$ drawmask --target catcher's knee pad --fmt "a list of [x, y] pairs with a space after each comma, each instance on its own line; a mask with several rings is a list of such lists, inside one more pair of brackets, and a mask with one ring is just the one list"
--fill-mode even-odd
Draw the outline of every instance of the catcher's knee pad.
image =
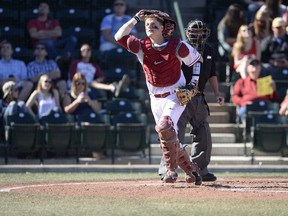
[[185, 149], [186, 148], [179, 148], [178, 151], [177, 162], [179, 166], [186, 174], [186, 181], [187, 183], [191, 183], [195, 182], [196, 185], [201, 185], [202, 181], [201, 177], [199, 173], [199, 169], [197, 164], [190, 161], [190, 159], [189, 155]]
[[162, 116], [158, 122], [157, 123], [155, 127], [155, 129], [157, 132], [161, 141], [177, 142], [177, 135], [175, 131], [172, 119], [171, 120], [170, 116]]

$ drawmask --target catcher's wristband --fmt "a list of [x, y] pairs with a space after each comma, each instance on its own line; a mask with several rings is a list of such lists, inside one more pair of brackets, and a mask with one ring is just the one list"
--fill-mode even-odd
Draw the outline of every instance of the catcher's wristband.
[[137, 22], [138, 23], [141, 21], [139, 17], [136, 15], [133, 17]]

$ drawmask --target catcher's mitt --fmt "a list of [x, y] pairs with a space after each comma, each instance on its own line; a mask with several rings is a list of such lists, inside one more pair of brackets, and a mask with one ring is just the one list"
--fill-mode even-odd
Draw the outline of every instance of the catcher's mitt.
[[177, 97], [181, 106], [186, 105], [187, 105], [190, 100], [198, 93], [198, 86], [194, 86], [188, 85], [186, 86], [180, 87], [175, 90]]

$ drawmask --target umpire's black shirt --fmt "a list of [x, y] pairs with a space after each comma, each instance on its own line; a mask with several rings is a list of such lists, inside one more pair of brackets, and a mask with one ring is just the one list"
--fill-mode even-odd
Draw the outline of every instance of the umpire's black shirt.
[[[216, 76], [216, 68], [214, 54], [213, 49], [210, 45], [206, 43], [204, 47], [204, 51], [202, 56], [203, 60], [200, 71], [200, 79], [199, 77], [198, 85], [199, 91], [203, 92], [205, 88], [206, 83], [209, 78], [213, 76]], [[182, 70], [186, 79], [186, 83], [189, 84], [191, 80], [193, 71], [193, 66], [189, 67], [187, 65], [183, 64], [182, 65]]]

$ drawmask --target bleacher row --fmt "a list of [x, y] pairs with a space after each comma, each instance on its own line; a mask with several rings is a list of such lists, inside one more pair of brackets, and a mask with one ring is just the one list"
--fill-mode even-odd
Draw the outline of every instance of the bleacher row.
[[5, 163], [7, 164], [10, 156], [21, 158], [40, 158], [40, 163], [44, 163], [44, 158], [51, 157], [75, 156], [77, 164], [80, 156], [91, 157], [93, 152], [104, 152], [111, 158], [111, 162], [114, 163], [114, 150], [120, 150], [126, 152], [141, 152], [141, 156], [146, 155], [148, 149], [149, 161], [151, 164], [150, 139], [150, 129], [147, 115], [143, 110], [140, 102], [123, 99], [116, 99], [107, 102], [104, 110], [100, 113], [89, 113], [76, 117], [54, 110], [50, 114], [39, 119], [35, 119], [27, 113], [20, 112], [14, 115], [8, 117], [5, 128], [5, 141], [1, 145], [4, 150]]
[[242, 124], [243, 128], [242, 134], [244, 146], [245, 147], [244, 151], [246, 155], [248, 155], [247, 148], [247, 143], [252, 142], [251, 159], [253, 165], [254, 159], [255, 150], [272, 153], [279, 152], [284, 156], [287, 156], [288, 142], [288, 116], [283, 116], [279, 115], [279, 103], [275, 102], [267, 101], [256, 101], [251, 104], [247, 105], [247, 109], [242, 123], [240, 123], [239, 117], [237, 117], [238, 130], [241, 124]]

